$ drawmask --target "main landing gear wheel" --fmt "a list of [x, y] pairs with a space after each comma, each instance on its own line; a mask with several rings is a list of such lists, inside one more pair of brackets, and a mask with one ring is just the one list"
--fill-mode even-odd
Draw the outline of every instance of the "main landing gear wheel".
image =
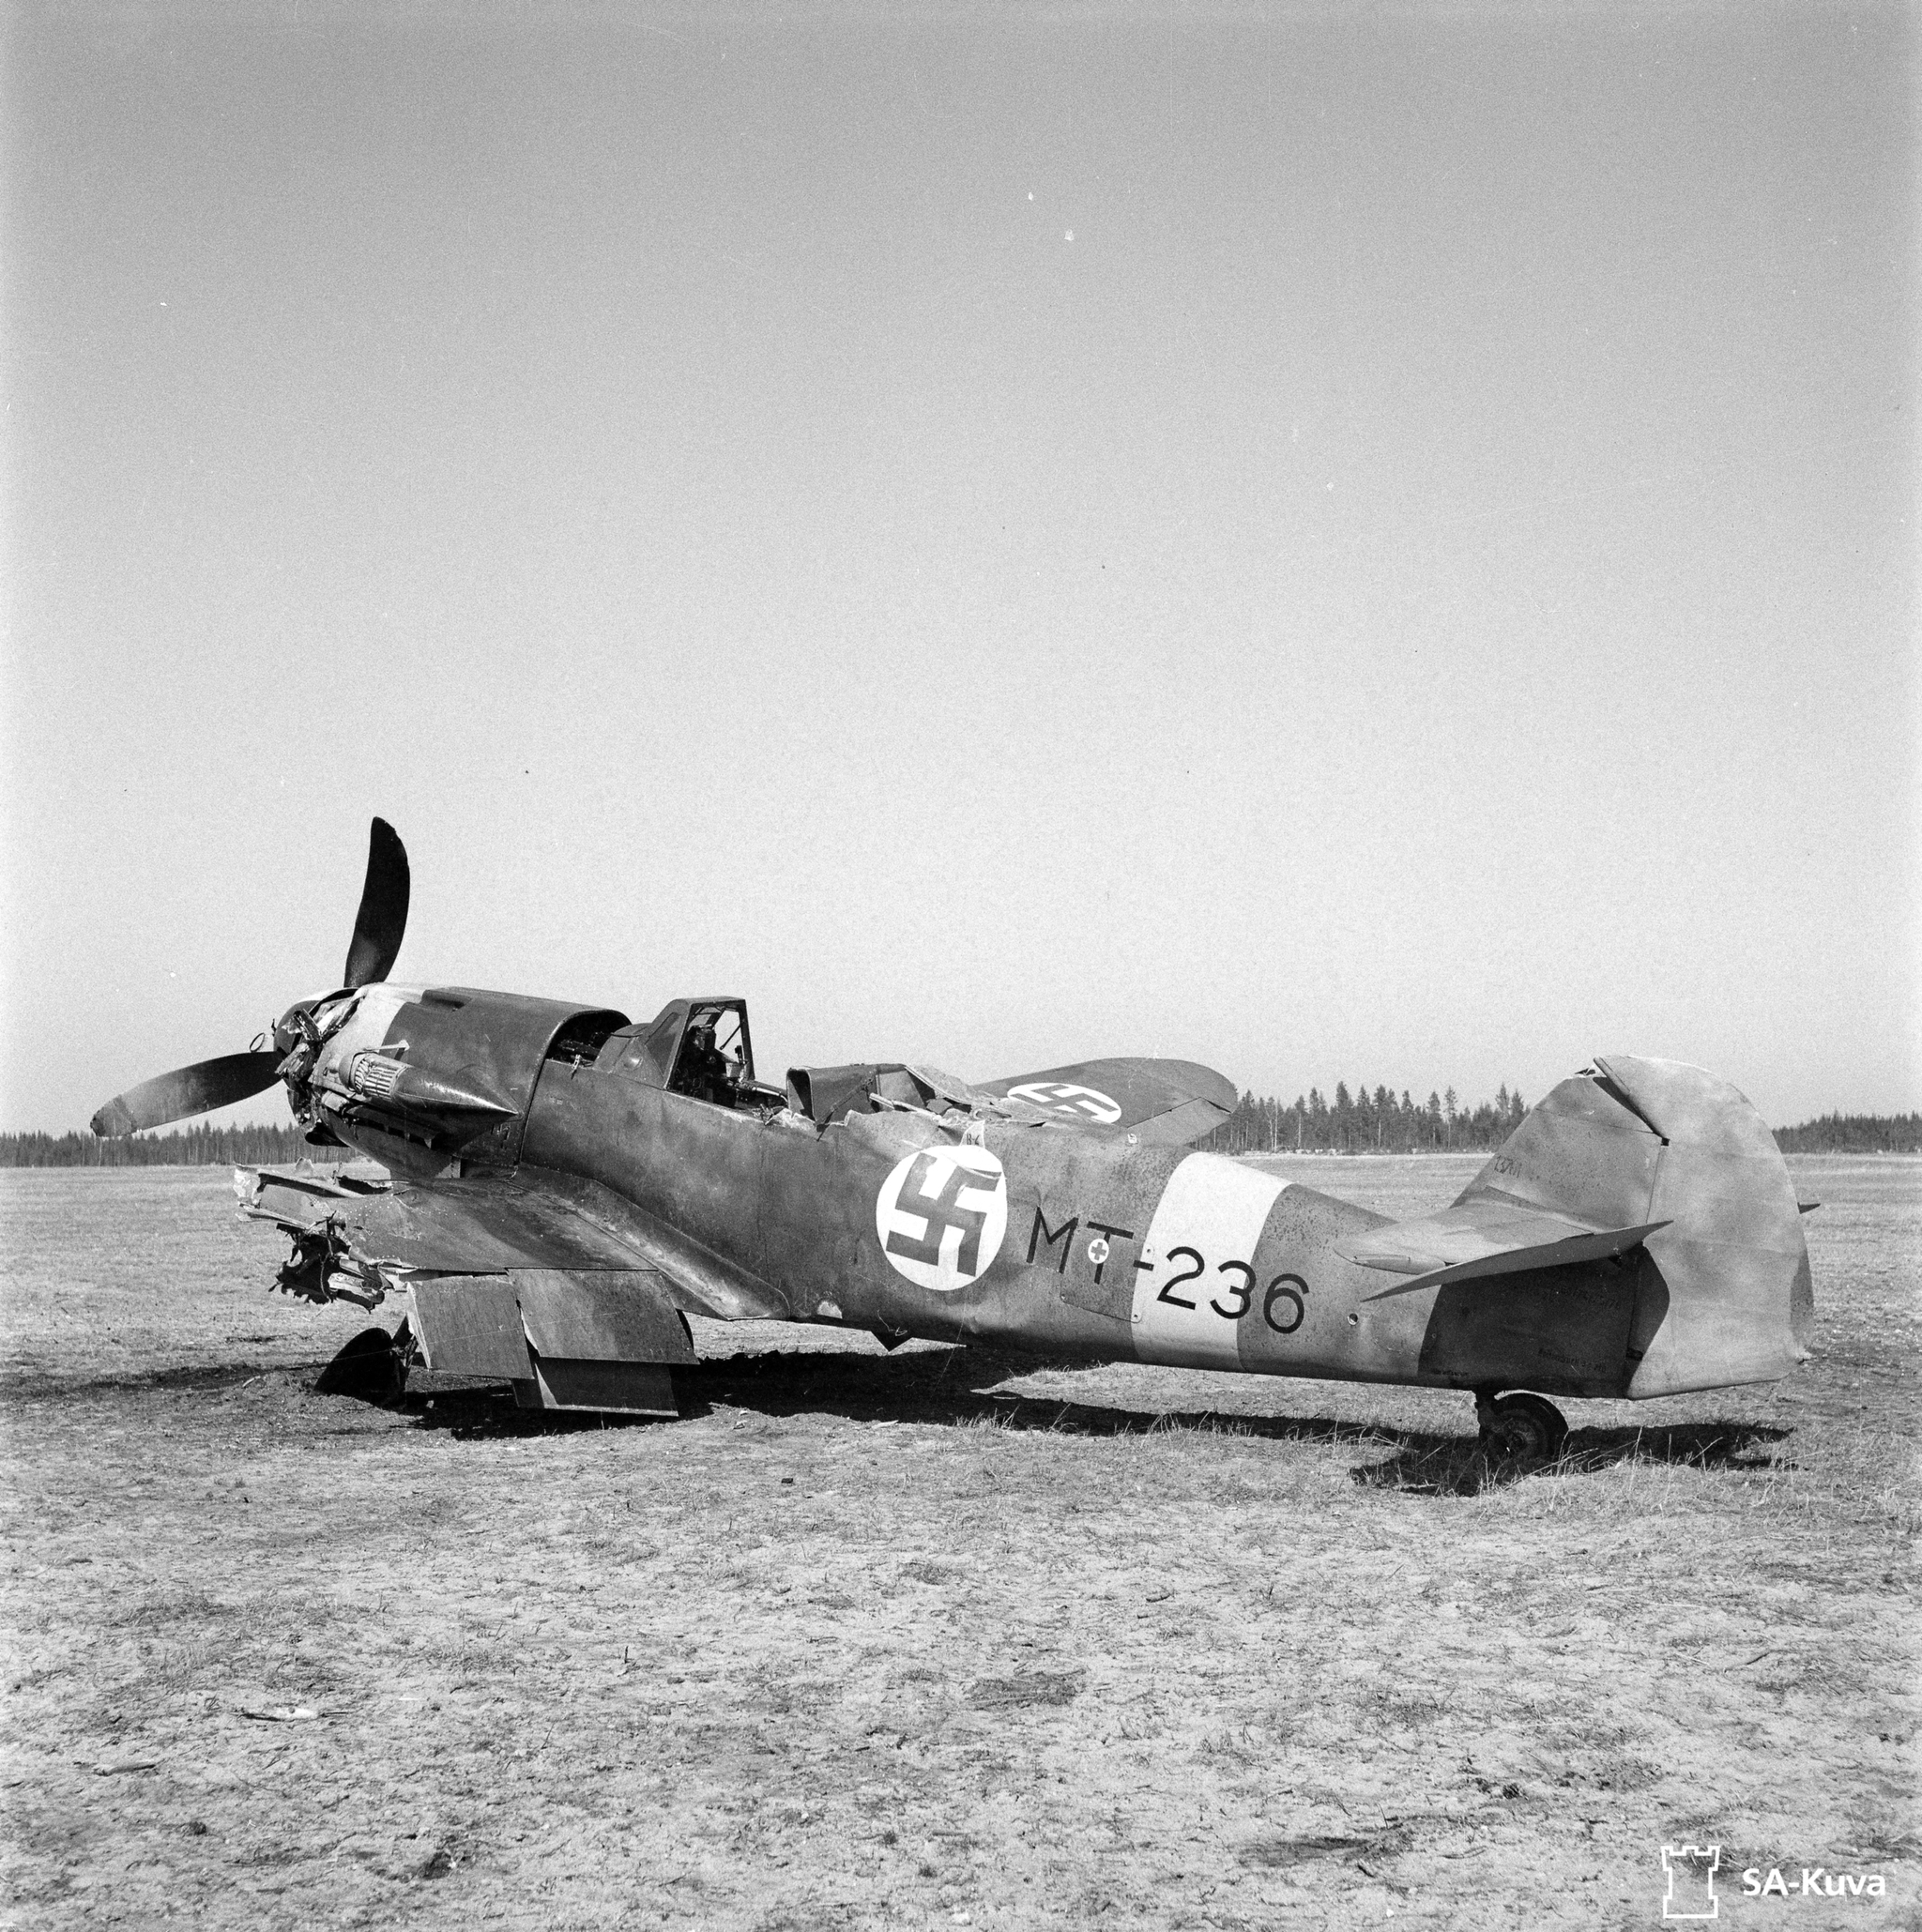
[[1520, 1392], [1492, 1398], [1478, 1392], [1477, 1406], [1481, 1448], [1492, 1456], [1503, 1461], [1550, 1462], [1561, 1454], [1567, 1434], [1566, 1421], [1555, 1406], [1537, 1394]]
[[348, 1396], [384, 1407], [399, 1407], [413, 1357], [413, 1337], [405, 1320], [393, 1333], [376, 1326], [362, 1331], [346, 1343], [322, 1373], [314, 1386], [317, 1392]]

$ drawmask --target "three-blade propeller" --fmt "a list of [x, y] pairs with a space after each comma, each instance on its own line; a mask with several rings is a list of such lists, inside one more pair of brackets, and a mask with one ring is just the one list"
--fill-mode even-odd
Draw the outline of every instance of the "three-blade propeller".
[[[198, 1062], [145, 1081], [111, 1101], [95, 1114], [89, 1125], [97, 1136], [118, 1136], [179, 1120], [250, 1098], [273, 1085], [284, 1056], [279, 1049], [248, 1051]], [[399, 951], [405, 928], [410, 894], [410, 869], [403, 844], [390, 825], [377, 816], [372, 822], [366, 877], [344, 974], [344, 986], [354, 988], [385, 981]]]

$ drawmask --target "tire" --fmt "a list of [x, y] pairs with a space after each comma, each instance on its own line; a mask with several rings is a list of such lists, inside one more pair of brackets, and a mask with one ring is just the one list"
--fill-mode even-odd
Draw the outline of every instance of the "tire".
[[1484, 1443], [1490, 1453], [1503, 1460], [1549, 1463], [1561, 1456], [1568, 1428], [1561, 1411], [1544, 1398], [1527, 1392], [1500, 1396], [1493, 1404], [1491, 1423], [1484, 1433]]
[[362, 1331], [344, 1345], [315, 1381], [315, 1392], [346, 1396], [384, 1407], [398, 1407], [404, 1394], [411, 1355], [411, 1340], [404, 1330], [392, 1334], [377, 1326]]

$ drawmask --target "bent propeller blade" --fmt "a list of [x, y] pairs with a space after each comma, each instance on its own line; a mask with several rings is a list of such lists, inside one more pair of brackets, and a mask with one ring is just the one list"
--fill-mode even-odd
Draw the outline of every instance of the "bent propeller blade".
[[410, 867], [402, 840], [388, 822], [376, 815], [371, 825], [367, 871], [343, 983], [349, 988], [385, 981], [397, 956], [404, 935], [410, 896]]
[[274, 1084], [282, 1057], [272, 1051], [251, 1051], [205, 1060], [152, 1078], [111, 1101], [94, 1115], [89, 1126], [96, 1136], [118, 1137], [217, 1109], [258, 1094]]

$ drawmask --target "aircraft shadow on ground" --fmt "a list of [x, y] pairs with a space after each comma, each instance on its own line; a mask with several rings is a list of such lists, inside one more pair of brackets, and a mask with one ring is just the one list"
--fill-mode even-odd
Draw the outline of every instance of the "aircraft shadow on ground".
[[1771, 1456], [1770, 1447], [1792, 1433], [1784, 1428], [1747, 1423], [1707, 1423], [1665, 1426], [1571, 1429], [1560, 1455], [1552, 1460], [1500, 1460], [1487, 1453], [1473, 1437], [1442, 1438], [1411, 1431], [1382, 1432], [1398, 1438], [1396, 1453], [1385, 1461], [1350, 1471], [1357, 1483], [1421, 1495], [1469, 1495], [1542, 1473], [1579, 1477], [1635, 1462], [1712, 1469], [1752, 1470], [1792, 1467]]
[[[893, 1357], [782, 1352], [709, 1360], [676, 1372], [677, 1397], [683, 1419], [737, 1409], [773, 1419], [831, 1413], [855, 1421], [1098, 1436], [1197, 1433], [1388, 1450], [1387, 1459], [1360, 1465], [1350, 1472], [1358, 1484], [1427, 1495], [1471, 1494], [1552, 1468], [1558, 1474], [1587, 1474], [1633, 1461], [1714, 1468], [1754, 1468], [1771, 1465], [1769, 1447], [1788, 1436], [1785, 1429], [1745, 1423], [1576, 1429], [1556, 1463], [1497, 1461], [1481, 1451], [1472, 1428], [1450, 1434], [1308, 1415], [1250, 1415], [1221, 1411], [1141, 1409], [1005, 1390], [1002, 1381], [1044, 1364], [983, 1350], [959, 1348]], [[403, 1400], [417, 1426], [474, 1439], [648, 1425], [644, 1420], [520, 1409], [501, 1385], [425, 1390], [416, 1385]]]

